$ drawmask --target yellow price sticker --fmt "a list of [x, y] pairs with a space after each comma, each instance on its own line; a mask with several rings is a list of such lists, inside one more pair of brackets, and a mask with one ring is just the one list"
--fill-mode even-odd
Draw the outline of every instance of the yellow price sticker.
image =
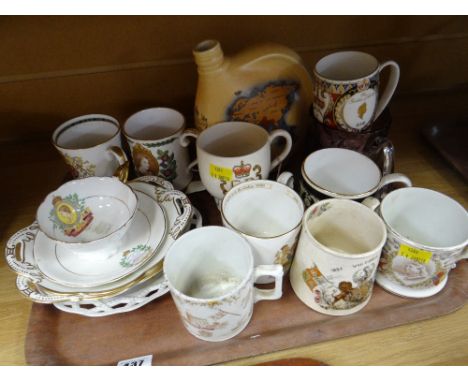
[[432, 254], [432, 253], [428, 251], [422, 250], [403, 244], [401, 244], [398, 253], [398, 255], [420, 263], [423, 264], [427, 264], [431, 260]]
[[212, 164], [210, 164], [210, 176], [220, 180], [223, 181], [228, 181], [232, 180], [233, 176], [233, 172], [231, 168], [228, 168], [219, 166]]

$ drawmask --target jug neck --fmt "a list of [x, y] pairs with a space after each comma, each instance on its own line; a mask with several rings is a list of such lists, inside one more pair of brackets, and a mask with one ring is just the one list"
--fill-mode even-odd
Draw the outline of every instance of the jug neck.
[[204, 74], [213, 73], [219, 70], [222, 66], [224, 62], [224, 56], [219, 42], [215, 40], [207, 40], [200, 43], [194, 48], [193, 53], [198, 69], [198, 74]]

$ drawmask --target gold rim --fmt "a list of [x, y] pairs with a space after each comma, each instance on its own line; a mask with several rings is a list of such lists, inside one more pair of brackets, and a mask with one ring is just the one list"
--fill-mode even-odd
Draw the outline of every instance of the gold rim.
[[80, 297], [80, 300], [96, 300], [101, 299], [105, 297], [113, 297], [126, 291], [132, 287], [136, 285], [144, 282], [160, 274], [163, 268], [164, 259], [161, 259], [156, 265], [135, 279], [126, 284], [114, 289], [105, 291], [97, 292], [59, 292], [37, 284], [33, 284], [35, 288], [30, 288], [37, 292], [42, 294], [46, 293], [50, 295], [63, 297], [69, 299], [69, 298]]
[[[251, 186], [253, 182], [254, 183], [271, 183], [275, 184], [276, 183], [287, 188], [287, 189], [295, 194], [296, 198], [300, 203], [302, 207], [302, 215], [300, 219], [298, 224], [294, 227], [286, 232], [278, 235], [272, 236], [257, 236], [244, 232], [232, 224], [226, 216], [224, 212], [224, 207], [223, 209], [225, 199], [228, 195], [235, 187], [230, 190], [225, 196], [222, 201], [220, 206], [220, 210], [222, 217], [229, 226], [229, 227], [238, 232], [246, 236], [258, 239], [273, 239], [281, 237], [289, 234], [301, 226], [302, 222], [302, 217], [305, 212], [305, 207], [302, 198], [298, 195], [296, 191], [281, 183], [268, 180], [262, 180], [256, 180], [248, 182]], [[244, 185], [242, 183], [237, 186]]]

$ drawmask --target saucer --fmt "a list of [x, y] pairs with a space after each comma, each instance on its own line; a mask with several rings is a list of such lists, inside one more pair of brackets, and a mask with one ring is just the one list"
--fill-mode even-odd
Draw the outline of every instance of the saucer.
[[19, 292], [32, 301], [44, 304], [86, 301], [106, 301], [111, 298], [122, 294], [122, 298], [133, 290], [136, 286], [149, 280], [154, 280], [162, 268], [162, 262], [168, 249], [181, 234], [190, 228], [191, 218], [197, 227], [202, 225], [201, 215], [194, 210], [185, 194], [171, 189], [165, 189], [152, 179], [151, 184], [145, 183], [139, 177], [137, 186], [130, 182], [128, 183], [134, 190], [138, 187], [140, 191], [150, 194], [152, 198], [158, 202], [165, 212], [167, 217], [167, 232], [161, 246], [155, 255], [143, 266], [131, 274], [115, 282], [94, 287], [83, 287], [79, 288], [63, 285], [52, 281], [44, 277], [35, 264], [33, 252], [34, 241], [38, 231], [37, 222], [17, 232], [8, 240], [6, 248], [6, 259], [8, 266], [18, 274], [16, 285]]
[[68, 246], [52, 240], [40, 231], [37, 234], [34, 244], [34, 256], [37, 266], [44, 276], [53, 282], [72, 287], [93, 287], [117, 281], [136, 271], [152, 258], [159, 248], [166, 234], [166, 218], [163, 209], [149, 196], [141, 192], [135, 191], [138, 197], [137, 213], [131, 226], [117, 247], [110, 251], [106, 249], [92, 252], [75, 252]]

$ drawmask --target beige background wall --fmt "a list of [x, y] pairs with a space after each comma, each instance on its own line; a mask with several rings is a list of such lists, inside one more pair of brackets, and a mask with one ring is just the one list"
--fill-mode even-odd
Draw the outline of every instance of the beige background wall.
[[191, 118], [197, 76], [191, 53], [193, 46], [200, 41], [209, 38], [219, 39], [226, 54], [230, 55], [252, 44], [268, 41], [284, 44], [295, 49], [304, 59], [309, 70], [319, 58], [334, 50], [357, 49], [372, 53], [382, 60], [392, 58], [400, 64], [402, 73], [397, 95], [415, 96], [419, 93], [456, 88], [468, 84], [468, 18], [456, 16], [430, 17], [401, 17], [379, 16], [375, 17], [255, 16], [220, 16], [68, 17], [0, 17], [0, 141], [35, 139], [48, 139], [54, 128], [67, 119], [84, 113], [104, 113], [112, 115], [123, 121], [128, 115], [141, 108], [160, 105], [176, 107]]

